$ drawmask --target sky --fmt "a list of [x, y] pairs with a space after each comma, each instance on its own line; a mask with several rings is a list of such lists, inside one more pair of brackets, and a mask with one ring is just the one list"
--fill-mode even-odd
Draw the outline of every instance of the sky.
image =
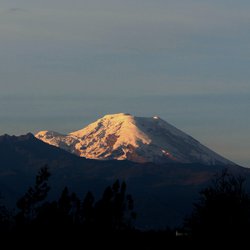
[[137, 116], [159, 116], [195, 138], [218, 153], [239, 164], [250, 167], [250, 14], [250, 1], [244, 0], [116, 0], [45, 0], [41, 1], [27, 0], [1, 0], [0, 7], [0, 134], [24, 134], [28, 132], [36, 133], [40, 130], [53, 130], [63, 133], [79, 129], [108, 113], [130, 113]]

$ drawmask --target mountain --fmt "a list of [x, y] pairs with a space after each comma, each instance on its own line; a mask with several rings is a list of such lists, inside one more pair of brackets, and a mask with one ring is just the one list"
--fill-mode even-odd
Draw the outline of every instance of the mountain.
[[190, 136], [158, 117], [157, 116], [148, 118], [142, 117], [138, 117], [123, 113], [107, 115], [82, 129], [65, 135], [51, 131], [42, 131], [36, 134], [37, 138], [47, 143], [63, 149], [69, 152], [85, 158], [103, 160], [109, 160], [113, 159], [120, 160], [127, 160], [142, 163], [148, 162], [161, 163], [198, 163], [208, 165], [235, 165], [235, 164], [209, 149]]
[[[128, 193], [131, 193], [135, 201], [135, 209], [138, 214], [137, 222], [137, 226], [144, 228], [164, 228], [167, 226], [175, 226], [179, 224], [187, 213], [189, 213], [192, 207], [192, 203], [196, 198], [200, 189], [210, 181], [212, 176], [217, 172], [221, 171], [224, 166], [218, 165], [211, 166], [202, 164], [183, 164], [172, 162], [162, 164], [146, 163], [139, 163], [127, 161], [107, 160], [103, 161], [99, 160], [89, 160], [67, 152], [57, 147], [50, 145], [39, 140], [31, 134], [20, 136], [10, 136], [8, 135], [0, 136], [0, 191], [3, 198], [1, 202], [7, 203], [13, 207], [16, 201], [27, 189], [31, 185], [33, 185], [35, 176], [41, 167], [47, 164], [51, 173], [50, 182], [51, 189], [50, 194], [50, 198], [57, 197], [65, 186], [68, 186], [69, 190], [74, 191], [82, 198], [90, 190], [94, 192], [96, 198], [98, 199], [105, 187], [112, 184], [116, 179], [125, 180], [128, 188]], [[236, 166], [231, 166], [232, 170], [242, 173], [247, 177], [249, 174], [246, 169]]]

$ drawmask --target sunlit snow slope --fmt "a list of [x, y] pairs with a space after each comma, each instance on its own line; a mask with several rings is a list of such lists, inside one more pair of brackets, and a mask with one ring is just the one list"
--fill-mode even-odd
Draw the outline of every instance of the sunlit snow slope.
[[42, 131], [36, 134], [37, 138], [49, 144], [56, 146], [83, 157], [102, 160], [107, 159], [128, 160], [138, 162], [150, 162], [161, 163], [168, 162], [191, 163], [200, 163], [210, 165], [220, 164], [223, 165], [235, 165], [231, 162], [201, 144], [196, 140], [158, 117], [152, 117], [148, 118], [140, 117], [136, 117], [129, 114], [120, 113], [107, 115], [93, 123], [82, 129], [65, 135], [50, 131]]

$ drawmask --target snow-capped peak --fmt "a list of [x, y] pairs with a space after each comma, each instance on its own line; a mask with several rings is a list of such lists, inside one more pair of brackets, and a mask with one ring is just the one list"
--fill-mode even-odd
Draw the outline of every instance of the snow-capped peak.
[[207, 148], [191, 137], [160, 118], [157, 115], [150, 118], [133, 116], [126, 113], [119, 113], [117, 114], [108, 114], [80, 130], [64, 135], [55, 132], [47, 131], [42, 131], [35, 135], [37, 138], [42, 140], [47, 143], [57, 146], [82, 157], [93, 159], [106, 159], [129, 160], [139, 162], [169, 162], [192, 163], [201, 163], [209, 165], [220, 164], [233, 164], [233, 163]]
[[[78, 131], [70, 133], [70, 135], [75, 136], [79, 138], [85, 139], [89, 139], [93, 142], [94, 140], [98, 144], [105, 146], [105, 144], [115, 144], [112, 146], [116, 148], [122, 145], [129, 145], [137, 146], [138, 140], [144, 144], [150, 144], [150, 138], [142, 131], [138, 128], [134, 117], [128, 114], [120, 113], [121, 114], [107, 115], [93, 123], [82, 129]], [[115, 136], [118, 139], [114, 140]]]

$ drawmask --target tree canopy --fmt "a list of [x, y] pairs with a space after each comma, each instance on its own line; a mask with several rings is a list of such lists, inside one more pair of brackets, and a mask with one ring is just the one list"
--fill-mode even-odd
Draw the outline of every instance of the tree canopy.
[[218, 238], [233, 237], [242, 238], [249, 234], [250, 230], [250, 199], [249, 195], [246, 191], [245, 184], [245, 179], [241, 176], [235, 176], [227, 171], [229, 170], [225, 170], [212, 181], [211, 185], [207, 187], [200, 192], [200, 200], [194, 204], [193, 213], [185, 222], [185, 226], [190, 232], [194, 238]]

